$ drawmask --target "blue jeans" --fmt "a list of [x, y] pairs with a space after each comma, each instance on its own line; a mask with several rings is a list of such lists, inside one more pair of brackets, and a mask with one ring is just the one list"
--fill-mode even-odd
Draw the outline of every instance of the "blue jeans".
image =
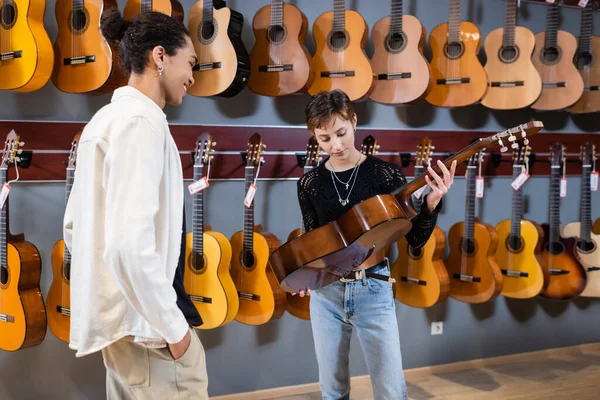
[[[371, 379], [375, 400], [407, 400], [408, 396], [402, 365], [399, 336], [392, 285], [388, 282], [363, 276], [363, 279], [345, 283], [337, 281], [311, 293], [310, 304], [311, 322], [319, 371], [319, 379], [323, 400], [348, 400], [350, 395], [349, 352], [352, 329], [355, 327]], [[382, 263], [371, 267], [367, 271], [389, 276], [389, 271], [386, 265]]]

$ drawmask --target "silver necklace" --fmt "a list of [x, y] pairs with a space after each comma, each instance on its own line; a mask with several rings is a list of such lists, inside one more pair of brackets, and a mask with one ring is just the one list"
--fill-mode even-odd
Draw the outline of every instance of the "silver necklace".
[[[360, 169], [360, 165], [357, 161], [358, 167], [359, 168], [354, 167], [356, 168], [356, 173], [354, 176], [354, 180], [350, 189], [347, 195], [346, 199], [342, 199], [342, 198], [338, 190], [334, 179], [334, 175], [333, 171], [330, 171], [335, 190], [338, 195], [338, 199], [342, 206], [346, 206], [349, 202], [349, 198], [355, 184], [358, 174], [358, 170]], [[359, 155], [359, 162], [361, 158]]]
[[333, 175], [337, 181], [346, 186], [346, 190], [348, 190], [350, 181], [352, 181], [352, 179], [354, 175], [357, 170], [356, 168], [359, 163], [361, 159], [361, 156], [359, 152], [359, 157], [355, 165], [348, 181], [349, 182], [344, 182], [337, 177], [337, 174], [333, 165], [329, 159], [329, 163], [332, 169], [333, 173]]

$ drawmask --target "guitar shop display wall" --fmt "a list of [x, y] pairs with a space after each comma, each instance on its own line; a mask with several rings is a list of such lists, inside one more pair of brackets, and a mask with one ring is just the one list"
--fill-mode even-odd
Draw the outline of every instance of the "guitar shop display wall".
[[[597, 151], [600, 147], [600, 66], [597, 62], [600, 15], [596, 2], [491, 0], [334, 0], [329, 2], [260, 0], [168, 1], [104, 1], [104, 9], [118, 7], [126, 18], [152, 8], [175, 16], [189, 27], [199, 60], [194, 73], [195, 82], [180, 107], [165, 109], [181, 155], [188, 227], [185, 287], [207, 322], [198, 333], [206, 349], [210, 396], [318, 382], [307, 301], [284, 292], [268, 260], [280, 246], [303, 234], [295, 180], [326, 158], [304, 125], [304, 108], [311, 94], [340, 87], [354, 100], [358, 118], [357, 140], [363, 152], [401, 165], [409, 180], [421, 174], [429, 162], [447, 158], [473, 142], [501, 132], [504, 141], [474, 154], [460, 165], [430, 241], [418, 252], [402, 239], [388, 248], [405, 369], [599, 341], [600, 281], [598, 243], [600, 232]], [[0, 131], [6, 140], [0, 170], [3, 183], [11, 182], [0, 194], [2, 287], [0, 302], [0, 390], [5, 398], [105, 399], [104, 370], [100, 354], [76, 360], [68, 345], [70, 259], [62, 241], [62, 217], [72, 181], [79, 133], [92, 114], [109, 101], [113, 89], [126, 83], [114, 57], [118, 46], [103, 39], [96, 28], [102, 1], [49, 1], [45, 3], [14, 0], [3, 3], [0, 33]], [[357, 346], [352, 346], [351, 375], [368, 373]], [[17, 276], [7, 266], [29, 281], [29, 291], [8, 291]], [[17, 295], [29, 298], [26, 324], [20, 308]], [[431, 322], [444, 322], [443, 334], [431, 335]], [[418, 209], [422, 191], [412, 196]], [[23, 9], [31, 7], [26, 26]], [[27, 377], [29, 385], [14, 385]], [[245, 265], [259, 265], [253, 273]]]

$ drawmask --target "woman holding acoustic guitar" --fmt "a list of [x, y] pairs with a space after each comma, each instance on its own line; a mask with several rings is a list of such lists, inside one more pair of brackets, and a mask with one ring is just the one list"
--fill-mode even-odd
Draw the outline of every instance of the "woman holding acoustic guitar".
[[[376, 400], [406, 400], [408, 396], [402, 366], [398, 328], [389, 269], [384, 253], [371, 255], [357, 271], [331, 284], [314, 291], [298, 288], [299, 296], [311, 295], [310, 305], [311, 321], [319, 372], [319, 379], [323, 400], [349, 399], [350, 388], [349, 365], [349, 351], [352, 328], [355, 327], [367, 364]], [[406, 178], [399, 167], [372, 156], [365, 156], [355, 147], [356, 115], [349, 97], [339, 89], [331, 92], [321, 92], [312, 97], [305, 110], [307, 124], [323, 151], [330, 155], [324, 163], [302, 176], [298, 182], [298, 197], [306, 232], [337, 219], [356, 204], [375, 195], [387, 193], [406, 184]], [[435, 227], [442, 199], [452, 185], [456, 166], [455, 161], [449, 170], [438, 160], [443, 179], [430, 168], [426, 180], [430, 190], [423, 200], [425, 206], [413, 221], [413, 226], [406, 236], [409, 245], [419, 248], [427, 242]]]

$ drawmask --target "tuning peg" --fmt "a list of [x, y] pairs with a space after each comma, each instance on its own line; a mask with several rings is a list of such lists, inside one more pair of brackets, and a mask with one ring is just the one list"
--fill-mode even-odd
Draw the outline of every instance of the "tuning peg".
[[518, 143], [514, 142], [513, 142], [511, 146], [513, 149], [517, 149], [519, 147]]
[[213, 147], [217, 145], [217, 142], [213, 142]]
[[264, 147], [262, 148], [267, 148], [267, 145], [265, 144], [261, 145]]
[[502, 146], [500, 150], [502, 152], [506, 152], [508, 150], [506, 146], [504, 146], [504, 145], [501, 138], [498, 138], [499, 145]]

